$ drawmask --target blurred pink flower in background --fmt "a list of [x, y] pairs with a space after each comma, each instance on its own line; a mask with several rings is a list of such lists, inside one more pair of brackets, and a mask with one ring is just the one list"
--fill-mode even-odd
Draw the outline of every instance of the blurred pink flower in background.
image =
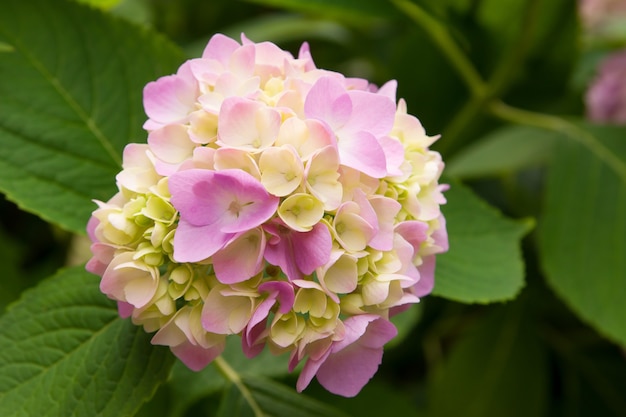
[[608, 24], [613, 20], [626, 17], [626, 1], [622, 0], [579, 0], [579, 12], [584, 28], [591, 31], [600, 30], [602, 26]]
[[626, 50], [622, 50], [608, 55], [599, 65], [596, 71], [596, 76], [587, 90], [585, 99], [587, 108], [587, 115], [590, 120], [598, 123], [621, 124], [626, 124]]

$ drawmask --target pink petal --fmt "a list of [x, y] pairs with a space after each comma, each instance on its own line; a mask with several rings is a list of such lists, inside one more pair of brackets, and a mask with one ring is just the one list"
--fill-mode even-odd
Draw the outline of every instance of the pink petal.
[[264, 256], [267, 261], [271, 264], [279, 267], [289, 280], [301, 279], [303, 275], [296, 263], [294, 249], [292, 241], [292, 233], [296, 233], [290, 229], [280, 220], [275, 220], [272, 222], [263, 226], [265, 231], [272, 235], [268, 242]]
[[319, 79], [311, 88], [306, 97], [304, 107], [306, 117], [321, 120], [325, 122], [334, 130], [339, 128], [347, 122], [353, 112], [353, 107], [350, 97], [341, 83], [333, 77], [326, 76]]
[[405, 159], [404, 147], [400, 141], [394, 138], [387, 136], [383, 136], [379, 138], [379, 142], [385, 154], [387, 174], [389, 176], [400, 176], [404, 174], [400, 166], [404, 163]]
[[385, 154], [379, 142], [371, 133], [364, 131], [360, 131], [348, 137], [341, 137], [338, 141], [338, 146], [341, 164], [358, 170], [374, 178], [382, 178], [387, 175]]
[[[192, 59], [188, 61], [190, 70], [196, 79], [202, 83], [213, 85], [215, 84], [216, 80], [224, 70], [224, 64], [216, 60], [201, 58], [203, 59]], [[201, 102], [202, 96], [198, 97], [198, 101]]]
[[[260, 354], [263, 350], [265, 346], [263, 342], [263, 336], [265, 332], [265, 327], [264, 323], [257, 323], [253, 328], [250, 324], [246, 329], [244, 335], [242, 335], [242, 350], [245, 356], [250, 359], [255, 357]], [[271, 308], [271, 305], [268, 307]]]
[[212, 36], [204, 50], [201, 58], [214, 59], [224, 63], [226, 63], [235, 50], [240, 47], [239, 43], [233, 39], [222, 34], [219, 33]]
[[195, 110], [195, 105], [198, 94], [198, 90], [197, 86], [193, 81], [193, 77], [189, 68], [189, 64], [185, 62], [176, 75], [172, 75], [161, 77], [156, 81], [148, 83], [144, 88], [143, 95], [144, 109], [149, 118], [156, 122], [163, 124], [175, 123], [184, 120], [191, 111]]
[[255, 66], [255, 49], [254, 45], [243, 45], [233, 52], [230, 58], [229, 67], [235, 74], [242, 76], [250, 76], [253, 74]]
[[153, 131], [148, 136], [148, 142], [150, 149], [161, 161], [172, 164], [180, 163], [192, 156], [196, 144], [191, 141], [188, 134], [187, 129], [184, 125], [176, 124], [170, 124]]
[[434, 240], [434, 243], [441, 248], [441, 252], [447, 252], [449, 249], [449, 244], [447, 231], [446, 224], [446, 220], [444, 216], [440, 215], [438, 219], [439, 221], [439, 228], [435, 230], [431, 236]]
[[345, 334], [343, 339], [334, 343], [330, 350], [317, 360], [308, 359], [297, 381], [297, 391], [303, 391], [315, 375], [321, 385], [333, 393], [347, 397], [354, 397], [371, 378], [376, 372], [381, 361], [383, 353], [383, 346], [397, 334], [395, 326], [379, 316], [367, 314], [367, 315], [354, 316], [345, 320]]
[[127, 318], [131, 316], [134, 310], [135, 309], [133, 305], [122, 301], [118, 301], [117, 304], [118, 310], [118, 314], [119, 314], [121, 318]]
[[221, 106], [218, 124], [218, 143], [227, 147], [236, 147], [250, 149], [258, 148], [259, 150], [272, 144], [278, 135], [281, 122], [280, 114], [275, 110], [266, 106], [260, 102], [238, 97], [231, 97], [224, 100]]
[[242, 345], [245, 355], [250, 358], [259, 354], [263, 350], [264, 344], [258, 342], [265, 332], [265, 322], [273, 306], [278, 302], [280, 306], [277, 312], [284, 314], [291, 310], [295, 297], [293, 286], [286, 282], [269, 281], [262, 284], [258, 287], [260, 292], [269, 292], [268, 297], [258, 305], [251, 317], [244, 334], [242, 337]]
[[325, 264], [329, 261], [332, 247], [332, 240], [330, 232], [326, 226], [322, 223], [318, 223], [308, 232], [292, 232], [292, 244], [295, 250], [295, 260], [298, 267], [305, 275], [311, 274], [317, 268]]
[[415, 253], [418, 253], [421, 245], [428, 238], [427, 233], [429, 227], [427, 223], [415, 220], [408, 221], [404, 221], [400, 223], [395, 226], [395, 231], [401, 235], [404, 239], [412, 245]]
[[346, 134], [355, 133], [361, 131], [367, 131], [377, 138], [389, 134], [394, 124], [396, 108], [395, 103], [387, 97], [363, 91], [350, 91], [349, 93], [352, 104], [351, 115], [350, 119], [342, 129]]
[[[397, 330], [390, 322], [378, 317], [373, 318], [366, 316], [355, 316], [345, 320], [346, 330], [346, 338], [333, 346], [331, 353], [318, 370], [316, 376], [321, 385], [333, 393], [347, 397], [355, 397], [377, 371], [382, 359], [383, 351], [383, 345], [397, 335]], [[349, 343], [354, 336], [361, 337], [356, 342]]]
[[377, 92], [377, 94], [384, 96], [388, 98], [393, 102], [394, 102], [395, 104], [396, 100], [397, 80], [391, 80], [387, 82], [382, 86], [380, 88]]
[[96, 228], [100, 223], [100, 220], [94, 216], [92, 215], [88, 221], [86, 229], [88, 236], [91, 241], [91, 242], [95, 242], [99, 239], [96, 238], [95, 232]]
[[222, 353], [224, 349], [223, 345], [214, 346], [208, 349], [200, 346], [191, 344], [188, 340], [179, 345], [170, 348], [173, 354], [179, 358], [188, 368], [194, 371], [199, 371], [203, 369]]
[[224, 248], [213, 255], [213, 265], [216, 276], [219, 281], [225, 284], [232, 284], [244, 281], [259, 273], [262, 269], [263, 265], [263, 254], [265, 249], [266, 241], [264, 232], [257, 228], [249, 231], [238, 236], [227, 244]]
[[248, 325], [253, 313], [253, 301], [247, 294], [237, 295], [223, 295], [219, 287], [214, 287], [209, 293], [204, 301], [204, 305], [202, 309], [202, 327], [207, 331], [212, 333], [228, 335], [229, 334], [238, 334]]
[[310, 71], [315, 69], [316, 67], [312, 58], [310, 51], [309, 43], [305, 42], [301, 45], [298, 56], [298, 60], [301, 60], [305, 62], [304, 69], [306, 71]]
[[279, 313], [284, 314], [290, 311], [293, 306], [295, 297], [293, 285], [287, 282], [281, 281], [271, 281], [261, 284], [258, 288], [260, 292], [269, 292], [271, 296], [275, 297], [280, 306], [278, 310]]
[[231, 169], [220, 171], [213, 171], [198, 169], [191, 169], [175, 173], [170, 178], [168, 183], [171, 195], [171, 202], [180, 213], [182, 219], [193, 225], [199, 226], [212, 225], [218, 231], [222, 233], [235, 233], [248, 230], [258, 226], [270, 218], [276, 211], [279, 199], [269, 194], [260, 182], [251, 175], [239, 169]]
[[383, 251], [391, 250], [393, 248], [394, 234], [394, 229], [395, 217], [401, 208], [401, 204], [396, 201], [386, 197], [380, 196], [375, 196], [368, 200], [376, 214], [378, 221], [378, 233], [370, 240], [369, 244], [372, 248]]
[[430, 255], [422, 258], [423, 263], [418, 267], [420, 278], [418, 282], [412, 287], [413, 292], [419, 297], [422, 297], [429, 294], [433, 290], [434, 286], [434, 280], [435, 266], [436, 260], [434, 255]]
[[176, 229], [173, 242], [173, 246], [174, 250], [173, 257], [176, 262], [198, 262], [206, 259], [214, 254], [224, 246], [235, 234], [227, 233], [223, 233], [215, 229], [212, 225], [202, 226], [198, 226], [192, 225], [181, 218]]
[[97, 242], [92, 244], [90, 248], [93, 255], [91, 259], [87, 263], [85, 268], [89, 272], [101, 276], [103, 275], [114, 256], [115, 248], [109, 245], [102, 243]]

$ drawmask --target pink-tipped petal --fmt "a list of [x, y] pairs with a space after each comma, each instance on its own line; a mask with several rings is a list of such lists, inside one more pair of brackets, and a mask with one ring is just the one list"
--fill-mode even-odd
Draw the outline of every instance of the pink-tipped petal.
[[212, 225], [202, 226], [198, 226], [192, 225], [180, 218], [174, 237], [173, 245], [174, 249], [173, 259], [177, 262], [199, 262], [206, 259], [214, 254], [224, 246], [235, 234], [223, 233], [215, 229]]
[[266, 292], [270, 293], [270, 296], [275, 298], [279, 304], [278, 313], [285, 314], [290, 311], [293, 306], [295, 297], [293, 285], [290, 283], [282, 281], [269, 281], [259, 285], [259, 292]]
[[193, 78], [189, 69], [189, 64], [185, 63], [181, 67], [176, 75], [171, 75], [162, 77], [156, 81], [148, 83], [143, 90], [143, 100], [145, 112], [152, 121], [163, 125], [171, 123], [175, 123], [183, 120], [195, 109], [195, 105], [198, 93], [197, 85], [193, 82]]
[[191, 344], [189, 340], [179, 345], [171, 347], [172, 353], [176, 356], [190, 369], [197, 372], [203, 369], [222, 353], [224, 346], [214, 346], [210, 348], [204, 348], [200, 346]]
[[265, 235], [261, 229], [257, 228], [240, 235], [226, 245], [224, 248], [213, 255], [213, 265], [216, 276], [219, 281], [225, 284], [232, 284], [244, 281], [259, 273], [262, 269], [263, 265], [263, 255], [266, 243]]
[[319, 79], [311, 88], [306, 98], [304, 106], [305, 114], [308, 118], [318, 119], [324, 121], [333, 129], [339, 128], [345, 124], [348, 120], [353, 111], [352, 103], [350, 97], [339, 81], [334, 78], [326, 76]]
[[400, 169], [405, 160], [404, 146], [402, 144], [399, 140], [386, 136], [379, 137], [379, 142], [384, 152], [386, 160], [387, 176], [401, 176], [405, 173]]
[[295, 261], [300, 271], [306, 275], [311, 274], [317, 268], [325, 264], [329, 261], [332, 247], [332, 239], [329, 229], [322, 223], [318, 223], [308, 232], [292, 232], [292, 240], [295, 250]]
[[201, 58], [210, 59], [215, 59], [225, 64], [235, 50], [240, 47], [239, 43], [233, 39], [222, 34], [219, 33], [212, 36], [204, 50]]
[[422, 258], [423, 263], [418, 267], [420, 278], [418, 282], [413, 286], [412, 290], [418, 297], [422, 297], [431, 293], [434, 287], [434, 277], [436, 260], [434, 255], [430, 255]]
[[366, 174], [374, 178], [382, 178], [387, 175], [385, 154], [378, 140], [370, 133], [366, 131], [360, 131], [349, 137], [341, 137], [338, 141], [338, 146], [341, 164], [353, 168]]
[[[332, 348], [332, 352], [317, 371], [316, 376], [321, 385], [331, 392], [346, 397], [355, 397], [376, 372], [381, 362], [383, 354], [383, 345], [396, 336], [397, 332], [395, 326], [386, 320], [376, 316], [355, 316], [345, 320], [346, 330], [346, 336], [344, 340], [339, 342]], [[359, 338], [352, 343], [348, 343], [355, 335]]]
[[366, 131], [373, 135], [377, 138], [389, 134], [394, 123], [396, 108], [394, 102], [385, 96], [362, 91], [350, 91], [349, 95], [352, 103], [351, 116], [349, 121], [343, 128], [346, 134], [362, 131]]

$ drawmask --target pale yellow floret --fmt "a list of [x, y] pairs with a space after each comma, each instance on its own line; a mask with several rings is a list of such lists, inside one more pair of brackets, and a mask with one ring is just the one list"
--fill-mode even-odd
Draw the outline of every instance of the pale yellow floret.
[[103, 240], [119, 246], [123, 246], [128, 245], [137, 240], [140, 234], [141, 230], [134, 221], [130, 219], [123, 213], [121, 209], [110, 209], [103, 213], [99, 210], [93, 213], [100, 220], [100, 224], [96, 227], [96, 232], [100, 232], [104, 238]]
[[343, 193], [343, 189], [342, 185], [339, 181], [339, 161], [337, 152], [333, 147], [326, 147], [307, 162], [306, 177], [306, 184], [307, 190], [322, 202], [326, 211], [332, 211], [337, 209], [342, 201]]
[[215, 141], [217, 136], [218, 116], [215, 114], [202, 110], [198, 110], [190, 114], [189, 120], [190, 122], [190, 132], [197, 141], [201, 141], [201, 143], [211, 143]]
[[285, 348], [294, 344], [301, 337], [303, 332], [305, 329], [305, 318], [298, 316], [294, 311], [290, 311], [285, 314], [276, 314], [270, 327], [270, 338], [273, 343], [280, 347]]
[[298, 155], [292, 146], [286, 145], [279, 147], [269, 148], [262, 153], [259, 160], [259, 167], [261, 174], [261, 182], [268, 192], [276, 196], [282, 197], [288, 195], [298, 188], [302, 180], [304, 170], [303, 165]]
[[290, 196], [282, 202], [278, 210], [279, 216], [291, 229], [302, 232], [308, 231], [321, 220], [324, 214], [323, 204], [310, 194], [301, 193], [297, 193]]
[[177, 212], [173, 206], [167, 201], [155, 195], [149, 195], [144, 207], [140, 210], [140, 214], [154, 221], [157, 221], [169, 225], [173, 224], [176, 219]]
[[307, 313], [316, 317], [322, 317], [327, 309], [327, 304], [328, 297], [324, 292], [316, 288], [301, 288], [297, 291], [294, 303], [293, 310], [303, 314]]
[[261, 178], [260, 172], [257, 163], [251, 154], [244, 150], [228, 148], [220, 148], [215, 151], [213, 163], [215, 170], [236, 169], [243, 170], [257, 179]]
[[169, 280], [168, 293], [172, 299], [177, 299], [183, 296], [188, 290], [191, 286], [193, 281], [193, 271], [188, 264], [183, 264], [176, 267], [170, 272], [169, 276]]
[[338, 294], [346, 294], [355, 290], [358, 282], [358, 259], [354, 255], [343, 253], [330, 267], [321, 274], [318, 274], [319, 279], [323, 281], [326, 288], [331, 291]]
[[133, 323], [137, 325], [142, 325], [147, 332], [154, 332], [164, 325], [176, 311], [175, 303], [167, 292], [168, 284], [167, 279], [162, 277], [159, 282], [156, 292], [151, 301], [145, 306], [139, 309], [134, 310], [131, 318]]
[[136, 260], [140, 260], [140, 259], [148, 265], [157, 267], [163, 264], [164, 259], [162, 250], [153, 246], [148, 242], [141, 242], [138, 246], [134, 254], [133, 259]]

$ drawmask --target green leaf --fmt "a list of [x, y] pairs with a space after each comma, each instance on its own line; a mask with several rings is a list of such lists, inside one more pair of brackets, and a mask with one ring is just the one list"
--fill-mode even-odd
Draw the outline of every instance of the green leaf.
[[[179, 417], [195, 402], [207, 396], [224, 389], [228, 382], [213, 364], [198, 372], [191, 371], [178, 360], [173, 368], [169, 384], [172, 394], [172, 402], [171, 417]], [[276, 377], [286, 375], [288, 371], [288, 355], [274, 356], [266, 349], [256, 357], [252, 359], [247, 358], [243, 353], [241, 347], [241, 339], [235, 335], [227, 339], [227, 343], [222, 358], [235, 372], [242, 375]]]
[[21, 207], [72, 231], [83, 232], [84, 226], [94, 206], [92, 199], [108, 200], [116, 190], [114, 177], [120, 169], [122, 148], [130, 141], [146, 141], [142, 127], [145, 117], [142, 107], [142, 89], [146, 83], [164, 74], [173, 72], [182, 59], [181, 53], [167, 41], [146, 31], [87, 7], [65, 1], [29, 0], [4, 0], [0, 21], [0, 44], [10, 45], [11, 50], [0, 54], [0, 179], [0, 190]]
[[306, 1], [296, 0], [245, 0], [249, 2], [304, 13], [309, 13], [334, 18], [341, 19], [359, 24], [370, 23], [377, 20], [388, 18], [392, 18], [400, 16], [396, 9], [389, 3], [385, 1], [371, 0], [310, 0]]
[[623, 301], [626, 294], [626, 155], [626, 127], [597, 127], [587, 126], [569, 132], [570, 136], [564, 136], [557, 149], [558, 157], [554, 159], [548, 177], [544, 214], [539, 227], [541, 253], [541, 260], [549, 282], [555, 290], [577, 314], [605, 335], [626, 346], [626, 305]]
[[347, 417], [347, 415], [330, 406], [298, 393], [283, 385], [268, 379], [252, 376], [243, 378], [241, 382], [248, 392], [244, 394], [236, 384], [229, 384], [226, 389], [218, 413], [218, 417]]
[[132, 416], [146, 400], [150, 398], [159, 384], [166, 378], [172, 363], [172, 356], [167, 348], [152, 346], [149, 342], [150, 336], [129, 321], [120, 319], [114, 304], [100, 293], [96, 277], [78, 267], [63, 271], [29, 291], [0, 318], [0, 414], [4, 417], [27, 417], [40, 415], [65, 417], [74, 416]]
[[534, 323], [527, 319], [530, 317], [519, 302], [491, 310], [489, 315], [474, 326], [454, 347], [442, 372], [433, 384], [430, 398], [431, 417], [461, 416], [468, 417], [523, 417], [544, 415], [548, 389], [546, 352], [535, 331]]
[[21, 260], [21, 248], [15, 240], [13, 239], [0, 227], [0, 265], [2, 265], [2, 278], [0, 281], [0, 312], [2, 312], [6, 306], [17, 298], [25, 285], [24, 280], [20, 280], [20, 269], [18, 264]]
[[460, 183], [452, 183], [450, 190], [445, 193], [448, 203], [442, 208], [446, 219], [450, 247], [449, 252], [438, 256], [433, 294], [457, 301], [472, 303], [485, 303], [513, 299], [524, 285], [524, 266], [520, 246], [520, 240], [533, 224], [528, 220], [521, 222], [513, 221], [504, 217], [495, 209], [488, 205]]
[[466, 179], [509, 174], [528, 167], [540, 165], [546, 163], [551, 155], [554, 142], [555, 134], [542, 129], [519, 126], [513, 126], [500, 129], [479, 140], [463, 150], [446, 163], [446, 174], [453, 177]]

